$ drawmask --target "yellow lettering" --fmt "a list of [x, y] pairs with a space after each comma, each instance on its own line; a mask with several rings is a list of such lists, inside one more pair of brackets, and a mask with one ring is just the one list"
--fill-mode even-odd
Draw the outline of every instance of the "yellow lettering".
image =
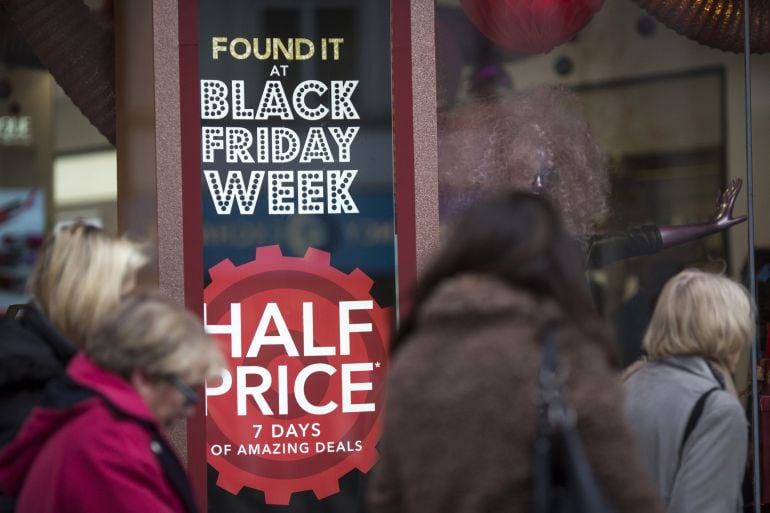
[[272, 47], [269, 40], [263, 40], [265, 44], [265, 48], [264, 53], [260, 53], [258, 43], [259, 45], [259, 38], [253, 38], [253, 49], [255, 57], [260, 60], [266, 60], [270, 58], [272, 51]]
[[330, 38], [329, 41], [333, 46], [333, 60], [337, 61], [338, 59], [339, 61], [339, 45], [343, 44], [344, 42], [344, 38]]
[[[212, 59], [217, 60], [221, 52], [227, 51], [227, 45], [226, 47], [227, 37], [212, 37]], [[225, 43], [224, 45], [220, 43]]]
[[[231, 56], [237, 59], [243, 60], [247, 58], [251, 53], [251, 46], [250, 42], [246, 39], [242, 37], [238, 37], [233, 39], [230, 43], [229, 48]], [[239, 53], [236, 49], [236, 46], [240, 44], [244, 46], [244, 51]]]
[[[311, 58], [314, 54], [315, 50], [314, 45], [309, 39], [303, 38], [296, 38], [295, 41], [295, 56], [296, 60], [307, 60]], [[303, 44], [307, 50], [303, 53]]]
[[290, 38], [288, 41], [288, 46], [284, 45], [283, 41], [278, 38], [273, 38], [273, 58], [278, 59], [279, 54], [279, 50], [287, 60], [294, 60], [294, 39]]

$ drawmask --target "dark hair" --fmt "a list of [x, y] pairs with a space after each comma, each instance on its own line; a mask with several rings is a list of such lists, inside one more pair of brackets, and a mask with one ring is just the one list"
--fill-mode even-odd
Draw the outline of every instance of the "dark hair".
[[609, 360], [617, 364], [616, 352], [603, 328], [597, 329], [602, 324], [593, 306], [584, 272], [583, 257], [577, 243], [567, 234], [553, 205], [543, 196], [525, 192], [510, 192], [497, 196], [493, 196], [471, 207], [452, 230], [449, 239], [417, 283], [411, 314], [403, 321], [392, 345], [395, 352], [415, 328], [415, 316], [422, 304], [445, 279], [462, 274], [481, 274], [493, 276], [517, 289], [523, 289], [540, 298], [550, 298], [557, 303], [566, 317], [605, 349]]

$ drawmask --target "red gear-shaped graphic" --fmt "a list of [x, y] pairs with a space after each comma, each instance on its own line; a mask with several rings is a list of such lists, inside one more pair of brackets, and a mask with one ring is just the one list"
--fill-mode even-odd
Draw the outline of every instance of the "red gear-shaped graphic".
[[[320, 500], [339, 491], [339, 478], [354, 469], [367, 473], [379, 458], [375, 446], [379, 438], [382, 385], [387, 365], [387, 348], [391, 321], [389, 308], [381, 309], [369, 294], [373, 280], [357, 268], [348, 275], [331, 266], [329, 253], [310, 248], [302, 258], [283, 256], [278, 245], [257, 248], [255, 260], [236, 267], [226, 259], [210, 269], [211, 282], [204, 291], [208, 326], [230, 324], [230, 303], [239, 303], [242, 308], [242, 356], [228, 359], [231, 366], [232, 388], [226, 395], [209, 397], [207, 403], [207, 460], [219, 473], [217, 485], [235, 495], [245, 486], [264, 492], [266, 504], [288, 505], [293, 491], [312, 490]], [[237, 416], [235, 368], [240, 365], [258, 365], [275, 375], [279, 366], [283, 367], [284, 379], [293, 381], [305, 365], [319, 362], [318, 356], [290, 356], [275, 346], [263, 345], [256, 357], [248, 357], [253, 327], [268, 301], [277, 304], [300, 354], [305, 330], [302, 302], [312, 302], [314, 310], [313, 345], [335, 347], [337, 354], [319, 358], [337, 370], [333, 376], [317, 375], [307, 381], [306, 397], [315, 405], [340, 402], [341, 386], [338, 379], [342, 363], [372, 362], [371, 391], [358, 390], [358, 403], [374, 403], [374, 411], [341, 413], [340, 409], [325, 415], [312, 415], [304, 412], [295, 404], [284, 414], [265, 414], [254, 400], [250, 402], [246, 416]], [[213, 455], [212, 446], [230, 444], [234, 447], [257, 442], [254, 427], [267, 425], [283, 434], [290, 426], [313, 425], [328, 436], [321, 439], [298, 435], [288, 441], [306, 441], [316, 448], [315, 443], [339, 444], [347, 450], [308, 454], [250, 455], [224, 454]], [[350, 333], [350, 355], [339, 354], [339, 301], [372, 301], [372, 309], [350, 313], [352, 323], [371, 323], [371, 332]], [[262, 395], [266, 403], [275, 402], [279, 396], [274, 379], [270, 389]], [[220, 347], [226, 355], [231, 355], [231, 337], [219, 336]], [[258, 433], [263, 442], [272, 433], [265, 430]]]

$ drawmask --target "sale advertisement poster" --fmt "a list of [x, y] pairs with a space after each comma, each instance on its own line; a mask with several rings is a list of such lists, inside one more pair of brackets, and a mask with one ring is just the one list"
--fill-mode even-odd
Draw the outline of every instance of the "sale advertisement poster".
[[203, 316], [207, 331], [217, 338], [228, 365], [222, 376], [207, 383], [205, 411], [209, 511], [235, 512], [274, 511], [362, 511], [367, 475], [376, 463], [389, 340], [395, 316], [396, 280], [392, 118], [391, 114], [389, 10], [388, 2], [272, 2], [261, 0], [198, 0], [200, 140], [203, 228], [204, 295]]

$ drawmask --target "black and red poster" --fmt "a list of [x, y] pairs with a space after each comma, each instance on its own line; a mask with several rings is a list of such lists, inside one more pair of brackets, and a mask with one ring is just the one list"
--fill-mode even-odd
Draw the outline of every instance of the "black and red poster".
[[202, 195], [204, 290], [203, 316], [208, 331], [216, 336], [229, 364], [226, 373], [206, 387], [205, 432], [209, 511], [362, 511], [366, 476], [376, 462], [387, 352], [396, 295], [393, 148], [390, 79], [390, 5], [386, 2], [304, 2], [253, 0], [197, 0], [200, 125], [200, 175]]

